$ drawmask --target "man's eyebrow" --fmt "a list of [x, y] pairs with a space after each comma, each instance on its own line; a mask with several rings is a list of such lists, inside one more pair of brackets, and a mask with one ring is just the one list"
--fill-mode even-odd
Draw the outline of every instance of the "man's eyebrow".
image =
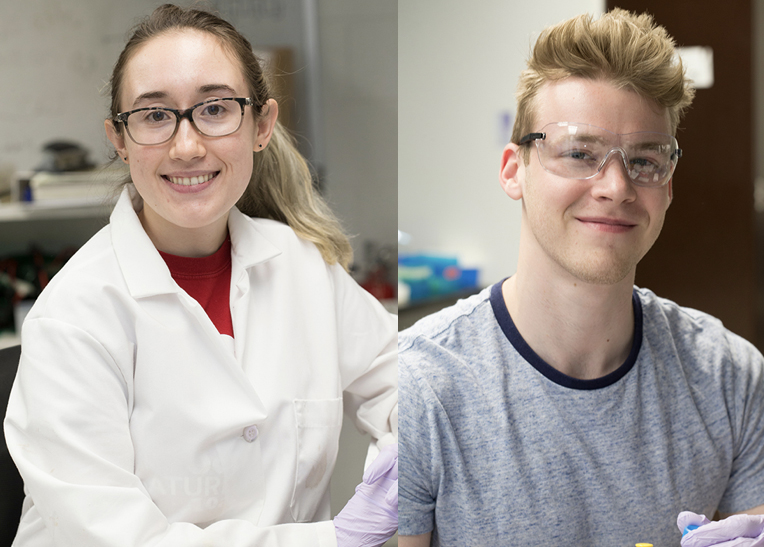
[[597, 144], [601, 143], [606, 142], [607, 139], [597, 135], [590, 133], [582, 133], [580, 134], [565, 134], [560, 138], [568, 141], [572, 141], [586, 143], [593, 143]]
[[589, 142], [603, 142], [608, 139], [606, 139], [600, 136], [589, 133], [584, 133], [580, 134], [569, 135], [569, 138], [582, 141]]
[[649, 141], [647, 142], [642, 142], [638, 143], [634, 148], [638, 150], [648, 150], [661, 149], [670, 145], [667, 143], [663, 143], [655, 141]]

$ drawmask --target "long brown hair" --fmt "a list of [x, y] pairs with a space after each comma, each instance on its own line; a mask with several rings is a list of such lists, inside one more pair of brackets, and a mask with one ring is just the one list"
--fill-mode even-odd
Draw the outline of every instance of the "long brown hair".
[[[253, 217], [268, 218], [286, 223], [301, 237], [315, 244], [328, 264], [338, 263], [347, 268], [352, 259], [352, 248], [336, 217], [314, 187], [313, 177], [305, 159], [297, 150], [294, 140], [281, 123], [277, 122], [271, 140], [265, 149], [254, 154], [253, 172], [247, 188], [237, 204], [242, 212]], [[163, 33], [174, 30], [191, 29], [206, 32], [216, 37], [224, 48], [239, 61], [254, 104], [252, 109], [256, 118], [262, 114], [263, 107], [272, 96], [271, 88], [249, 41], [228, 22], [207, 11], [194, 8], [184, 8], [165, 3], [134, 28], [114, 67], [110, 82], [111, 98], [111, 119], [115, 118], [120, 109], [119, 100], [127, 63], [142, 44]], [[121, 124], [115, 124], [115, 131], [121, 131]]]

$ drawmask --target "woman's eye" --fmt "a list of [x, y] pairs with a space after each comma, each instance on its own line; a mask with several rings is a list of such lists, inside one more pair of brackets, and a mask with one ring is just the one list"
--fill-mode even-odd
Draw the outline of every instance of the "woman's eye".
[[168, 119], [168, 115], [166, 112], [159, 110], [155, 110], [151, 111], [148, 111], [147, 115], [144, 118], [145, 121], [152, 123], [156, 123], [165, 121]]
[[216, 117], [220, 116], [226, 113], [227, 110], [223, 104], [217, 103], [213, 103], [215, 104], [210, 104], [205, 107], [203, 113], [205, 116]]

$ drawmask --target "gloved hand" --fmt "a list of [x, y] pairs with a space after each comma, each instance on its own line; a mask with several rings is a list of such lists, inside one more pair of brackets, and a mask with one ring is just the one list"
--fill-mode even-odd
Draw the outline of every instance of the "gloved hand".
[[338, 547], [377, 547], [385, 543], [396, 532], [398, 525], [398, 445], [394, 444], [384, 448], [364, 473], [363, 482], [357, 486], [355, 494], [334, 519]]
[[764, 515], [734, 515], [720, 521], [710, 521], [704, 516], [689, 512], [681, 512], [677, 519], [677, 525], [682, 533], [688, 525], [692, 524], [700, 526], [683, 536], [681, 543], [681, 547], [707, 547], [711, 546], [724, 547], [764, 547]]

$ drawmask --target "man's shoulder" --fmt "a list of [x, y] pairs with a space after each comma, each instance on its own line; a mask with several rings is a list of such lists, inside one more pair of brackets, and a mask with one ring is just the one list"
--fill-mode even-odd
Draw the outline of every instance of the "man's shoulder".
[[[414, 326], [399, 333], [399, 384], [402, 422], [420, 431], [428, 419], [435, 420], [428, 426], [440, 430], [439, 436], [458, 423], [460, 427], [467, 427], [486, 413], [493, 401], [505, 398], [504, 384], [497, 380], [515, 355], [495, 317], [491, 300], [491, 286], [474, 295], [417, 322]], [[465, 407], [464, 401], [471, 401]]]
[[648, 289], [636, 288], [642, 309], [644, 337], [652, 345], [658, 349], [662, 348], [688, 356], [704, 356], [704, 361], [716, 361], [722, 363], [731, 361], [737, 363], [761, 360], [760, 354], [751, 342], [726, 328], [721, 320], [705, 312], [681, 305], [669, 299], [660, 297]]
[[494, 369], [497, 363], [506, 363], [509, 343], [506, 339], [495, 317], [491, 300], [491, 286], [480, 292], [417, 322], [414, 326], [399, 333], [399, 375], [401, 386], [424, 381], [432, 390], [447, 392], [456, 385], [465, 390], [466, 386], [481, 383], [478, 379], [484, 377], [486, 372]]
[[453, 350], [467, 338], [480, 332], [487, 322], [493, 319], [490, 301], [490, 286], [476, 294], [464, 299], [460, 300], [455, 304], [423, 318], [417, 322], [411, 327], [400, 332], [398, 339], [399, 352], [403, 353], [415, 351], [417, 347], [423, 343], [446, 347]]
[[[715, 333], [719, 335], [733, 334], [725, 328], [721, 320], [705, 312], [689, 307], [681, 305], [674, 301], [657, 295], [649, 289], [643, 288], [634, 288], [641, 304], [643, 317], [646, 324], [660, 326], [660, 330], [666, 335], [670, 334], [674, 335], [681, 334], [693, 335], [699, 333], [707, 335]], [[667, 332], [666, 327], [671, 328]]]

